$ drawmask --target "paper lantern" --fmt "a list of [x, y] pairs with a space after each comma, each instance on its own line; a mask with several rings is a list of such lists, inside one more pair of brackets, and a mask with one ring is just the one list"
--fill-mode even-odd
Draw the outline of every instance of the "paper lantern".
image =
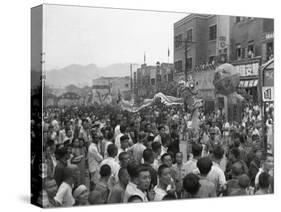
[[225, 95], [228, 95], [236, 91], [237, 87], [238, 87], [240, 78], [239, 73], [235, 68], [233, 65], [226, 63], [224, 64], [223, 64], [218, 67], [217, 68], [215, 72], [213, 83], [217, 93]]

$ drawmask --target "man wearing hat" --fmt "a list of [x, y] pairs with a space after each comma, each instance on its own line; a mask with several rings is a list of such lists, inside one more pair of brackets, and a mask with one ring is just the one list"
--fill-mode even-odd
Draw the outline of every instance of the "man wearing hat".
[[79, 186], [75, 189], [73, 193], [73, 197], [75, 198], [75, 205], [87, 205], [89, 204], [88, 199], [89, 193], [87, 187], [85, 185], [81, 185]]

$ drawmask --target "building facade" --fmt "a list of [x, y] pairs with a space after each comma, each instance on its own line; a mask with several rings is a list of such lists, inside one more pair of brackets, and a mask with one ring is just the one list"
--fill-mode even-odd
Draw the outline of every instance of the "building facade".
[[129, 76], [124, 76], [126, 77], [102, 77], [92, 80], [92, 82], [93, 102], [101, 103], [105, 102], [108, 103], [112, 101], [117, 101], [120, 95], [126, 100], [129, 100], [131, 97], [131, 90], [130, 86], [131, 80]]
[[170, 63], [163, 63], [157, 62], [155, 66], [144, 64], [141, 65], [134, 74], [134, 80], [133, 80], [135, 83], [134, 87], [136, 96], [140, 99], [151, 98], [158, 92], [164, 92], [164, 94], [168, 83], [173, 81], [173, 79], [174, 65]]
[[[214, 108], [224, 108], [227, 103], [225, 97], [215, 93], [215, 89], [213, 85], [213, 80], [216, 67], [223, 63], [230, 63], [236, 67], [240, 74], [240, 82], [238, 91], [242, 91], [251, 97], [253, 102], [260, 102], [260, 94], [259, 83], [261, 78], [259, 69], [260, 65], [273, 58], [274, 46], [274, 28], [273, 19], [268, 19], [248, 17], [224, 16], [195, 14], [191, 14], [175, 23], [174, 26], [174, 60], [175, 68], [174, 79], [177, 81], [181, 79], [186, 79], [188, 75], [191, 75], [199, 91], [199, 97], [205, 100], [205, 110], [214, 111]], [[237, 110], [232, 109], [228, 112], [238, 114]]]
[[273, 19], [258, 18], [248, 17], [232, 17], [231, 37], [230, 38], [231, 42], [230, 63], [234, 65], [240, 73], [240, 77], [239, 92], [245, 94], [245, 96], [249, 97], [252, 101], [257, 103], [261, 101], [260, 88], [261, 79], [260, 70], [260, 66], [265, 63], [273, 57], [274, 41], [274, 23]]

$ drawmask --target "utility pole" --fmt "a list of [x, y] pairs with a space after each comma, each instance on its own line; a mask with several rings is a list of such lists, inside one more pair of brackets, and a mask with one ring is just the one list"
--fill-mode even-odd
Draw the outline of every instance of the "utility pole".
[[188, 71], [187, 68], [188, 70], [188, 66], [187, 51], [187, 46], [188, 48], [187, 44], [188, 42], [187, 37], [184, 41], [184, 45], [185, 59], [185, 82], [187, 82], [187, 77]]
[[132, 76], [133, 78], [132, 73], [132, 64], [130, 64], [130, 82], [131, 94], [133, 91], [133, 79]]

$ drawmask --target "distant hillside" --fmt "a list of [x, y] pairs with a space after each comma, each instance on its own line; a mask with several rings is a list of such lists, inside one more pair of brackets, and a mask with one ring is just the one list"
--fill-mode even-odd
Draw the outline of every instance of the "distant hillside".
[[130, 74], [130, 64], [124, 63], [118, 63], [120, 64], [115, 64], [105, 67], [99, 67], [94, 64], [90, 64], [85, 66], [81, 65], [72, 64], [72, 65], [65, 67], [61, 69], [56, 69], [47, 71], [46, 84], [56, 87], [64, 87], [71, 84], [78, 86], [80, 86], [91, 85], [91, 81], [94, 79], [101, 77], [113, 77], [117, 76], [120, 77], [125, 76], [129, 76]]

